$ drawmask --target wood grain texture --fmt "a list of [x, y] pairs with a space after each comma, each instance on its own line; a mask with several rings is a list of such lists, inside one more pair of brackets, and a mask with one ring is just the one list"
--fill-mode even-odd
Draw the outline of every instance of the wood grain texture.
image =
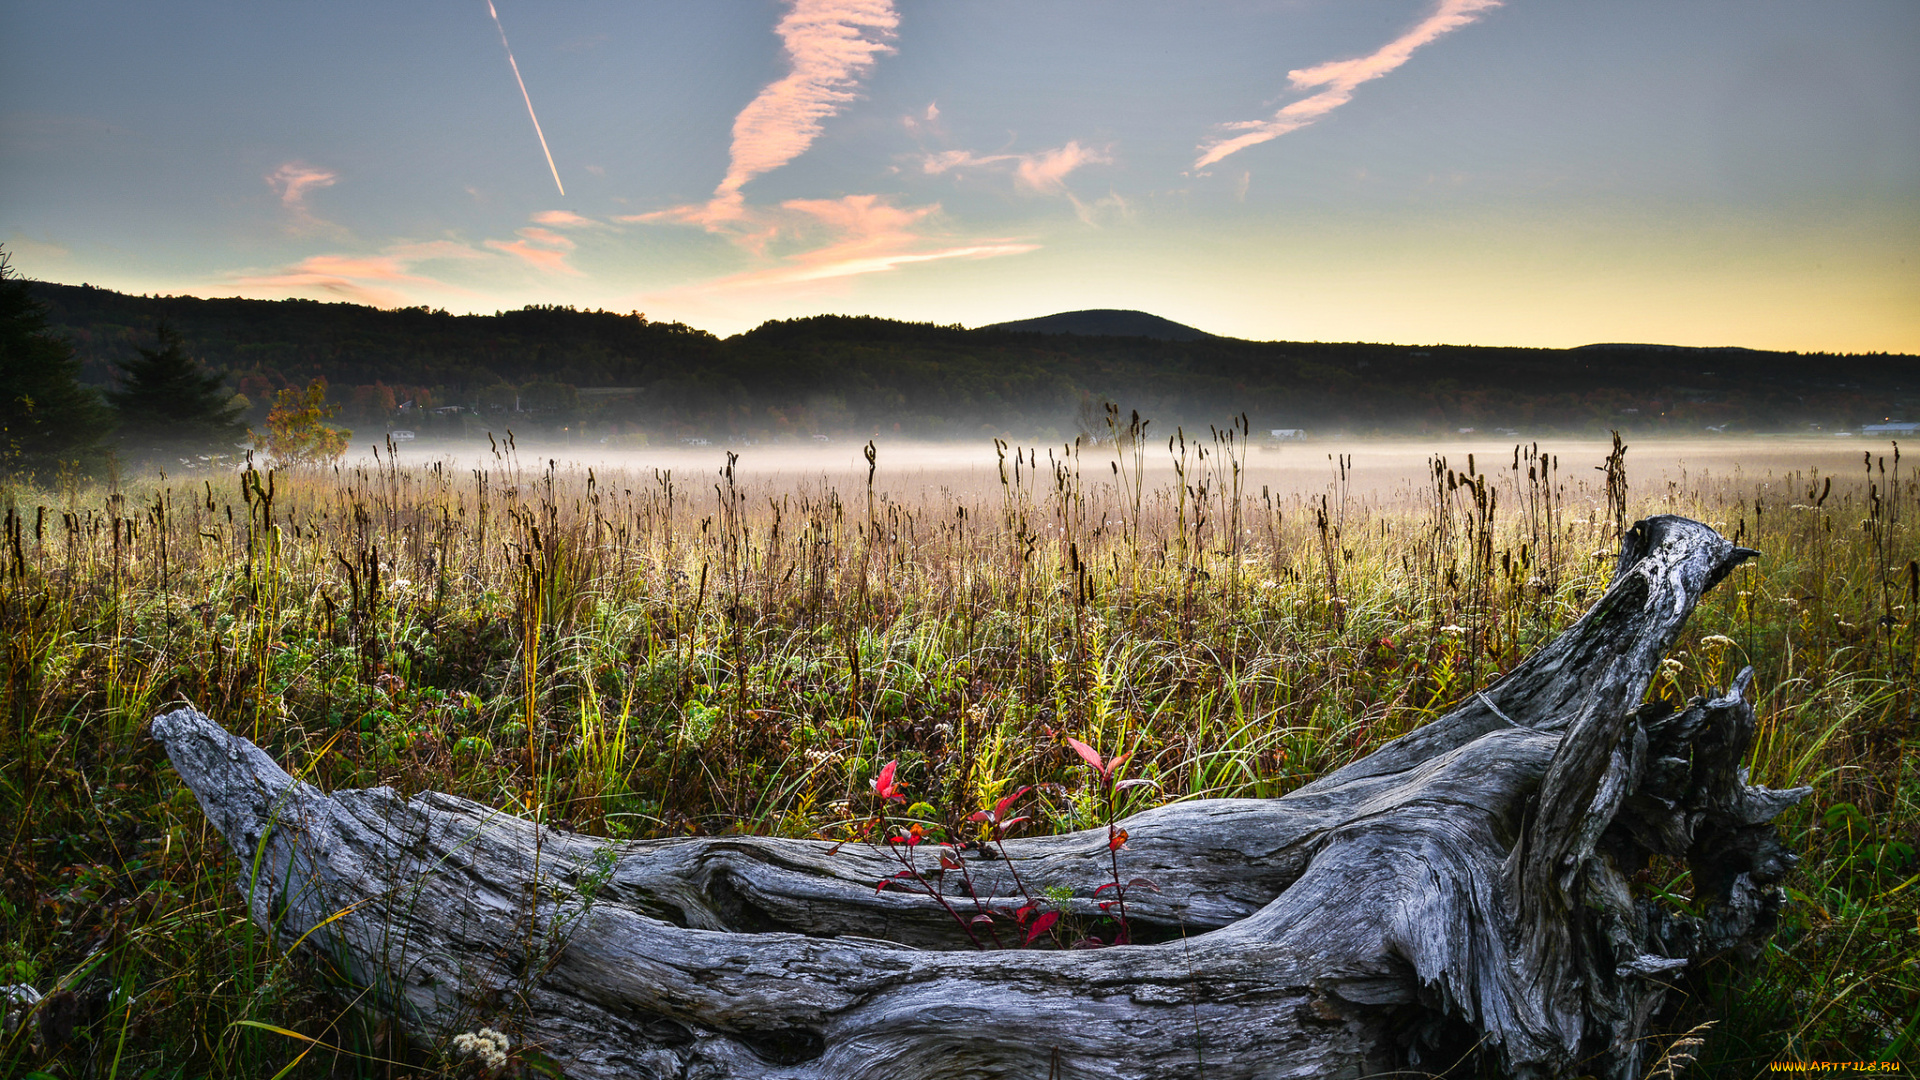
[[[1769, 822], [1806, 793], [1747, 786], [1739, 765], [1753, 731], [1744, 672], [1726, 694], [1678, 709], [1640, 704], [1659, 663], [1702, 594], [1750, 553], [1697, 522], [1662, 516], [1635, 525], [1609, 592], [1566, 633], [1448, 715], [1280, 799], [1186, 801], [1130, 817], [1121, 873], [1157, 883], [1127, 899], [1139, 944], [1080, 951], [977, 951], [931, 896], [874, 886], [900, 866], [880, 851], [808, 841], [736, 837], [616, 843], [554, 831], [469, 801], [431, 792], [405, 800], [385, 788], [327, 794], [291, 778], [261, 750], [190, 709], [157, 717], [151, 729], [243, 864], [252, 915], [285, 942], [304, 941], [432, 1044], [484, 1025], [510, 1031], [579, 1078], [1205, 1077], [1213, 1080], [1428, 1075], [1463, 1061], [1515, 1077], [1640, 1076], [1647, 1024], [1675, 971], [1707, 955], [1755, 949], [1771, 931], [1792, 859]], [[1071, 909], [1093, 915], [1106, 870], [1106, 830], [1007, 842], [1007, 857], [964, 851], [976, 895], [1015, 898], [1014, 872], [1032, 889], [1075, 888]], [[1689, 860], [1706, 906], [1698, 918], [1634, 897], [1629, 881], [1653, 852]]]

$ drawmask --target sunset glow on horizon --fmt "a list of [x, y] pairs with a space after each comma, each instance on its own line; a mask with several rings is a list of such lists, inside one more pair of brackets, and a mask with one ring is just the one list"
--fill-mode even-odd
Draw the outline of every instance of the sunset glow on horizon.
[[463, 2], [413, 6], [76, 3], [9, 6], [0, 19], [0, 244], [25, 276], [144, 293], [303, 298], [487, 312], [535, 303], [633, 311], [729, 335], [773, 319], [837, 312], [971, 326], [1086, 308], [1138, 308], [1219, 334], [1251, 338], [1550, 346], [1620, 340], [1819, 351], [1920, 353], [1920, 75], [1909, 56], [1920, 35], [1920, 7], [1898, 0], [1585, 4], [1567, 0], [1224, 0], [1211, 4], [755, 0], [734, 4]]

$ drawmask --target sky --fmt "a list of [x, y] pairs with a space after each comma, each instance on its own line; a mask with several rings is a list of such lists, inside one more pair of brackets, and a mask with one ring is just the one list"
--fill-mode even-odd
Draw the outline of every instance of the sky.
[[839, 312], [971, 326], [1086, 308], [1137, 308], [1221, 334], [1258, 339], [1546, 346], [1636, 341], [1817, 351], [1920, 353], [1920, 6], [1912, 0], [1047, 0], [428, 0], [0, 2], [0, 242], [24, 276], [143, 293], [318, 299], [482, 313], [540, 303], [636, 312], [729, 335], [771, 319]]

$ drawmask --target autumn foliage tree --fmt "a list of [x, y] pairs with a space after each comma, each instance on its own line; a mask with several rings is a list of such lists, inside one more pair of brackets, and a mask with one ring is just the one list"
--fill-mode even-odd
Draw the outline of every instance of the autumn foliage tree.
[[343, 455], [352, 432], [327, 423], [336, 410], [326, 399], [327, 385], [325, 378], [316, 378], [303, 390], [288, 388], [280, 390], [265, 421], [265, 432], [253, 432], [254, 445], [277, 462], [287, 464], [324, 463]]

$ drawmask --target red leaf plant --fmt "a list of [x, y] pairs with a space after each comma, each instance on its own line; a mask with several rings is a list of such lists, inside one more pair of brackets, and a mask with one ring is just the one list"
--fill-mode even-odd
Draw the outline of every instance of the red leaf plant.
[[[1005, 850], [1004, 840], [1014, 829], [1030, 820], [1030, 815], [1017, 813], [1016, 805], [1036, 789], [1025, 785], [964, 819], [967, 824], [979, 826], [979, 839], [950, 843], [944, 830], [927, 822], [894, 820], [885, 813], [885, 803], [908, 800], [898, 776], [898, 760], [889, 760], [868, 784], [883, 808], [852, 838], [874, 846], [873, 832], [882, 825], [891, 828], [883, 844], [876, 844], [902, 867], [877, 883], [876, 892], [884, 892], [889, 886], [923, 894], [940, 906], [977, 948], [1028, 948], [1054, 930], [1063, 912], [1034, 897]], [[1069, 737], [1064, 740], [1096, 775], [1106, 799], [1110, 880], [1093, 891], [1099, 908], [1117, 927], [1110, 942], [1086, 933], [1071, 947], [1095, 948], [1132, 943], [1124, 896], [1133, 887], [1155, 887], [1142, 877], [1123, 883], [1118, 874], [1118, 852], [1128, 839], [1127, 831], [1115, 825], [1117, 791], [1136, 786], [1154, 786], [1148, 779], [1119, 780], [1116, 775], [1132, 754], [1124, 752], [1108, 760], [1086, 742]], [[966, 851], [992, 857], [1008, 871], [1022, 905], [1016, 908], [997, 909], [975, 887]], [[932, 866], [922, 865], [916, 849], [928, 844], [936, 853]], [[1012, 945], [1002, 939], [999, 929], [1010, 922], [1018, 931]], [[949, 873], [961, 876], [957, 891], [944, 887]]]

